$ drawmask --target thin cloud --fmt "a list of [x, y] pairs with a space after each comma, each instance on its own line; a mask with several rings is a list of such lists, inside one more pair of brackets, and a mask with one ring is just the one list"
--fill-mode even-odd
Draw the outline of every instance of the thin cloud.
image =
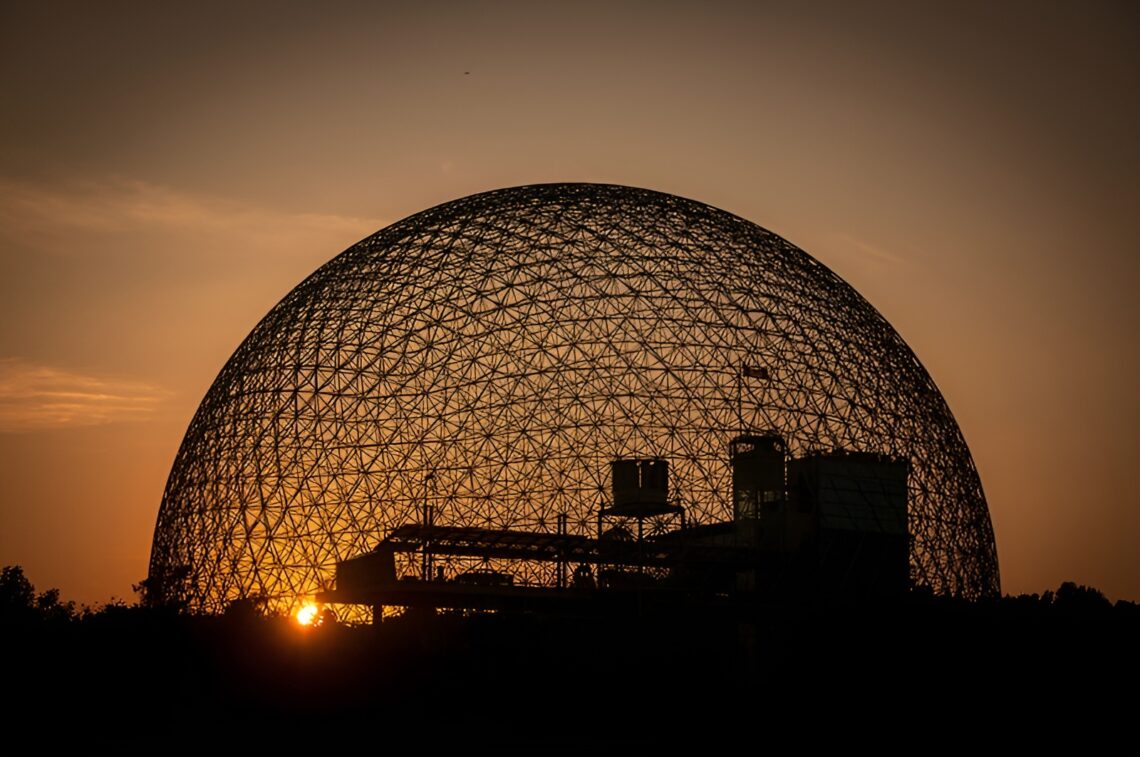
[[287, 244], [298, 237], [344, 236], [355, 239], [385, 225], [377, 219], [312, 212], [292, 213], [251, 205], [228, 199], [188, 193], [138, 180], [116, 178], [99, 181], [73, 182], [59, 186], [46, 186], [0, 179], [0, 234], [25, 241], [38, 240], [38, 246], [55, 247], [54, 241], [65, 242], [67, 249], [75, 248], [75, 233], [112, 236], [150, 231], [173, 231], [238, 239], [255, 244]]
[[151, 384], [105, 378], [69, 372], [20, 358], [0, 358], [0, 433], [13, 433], [105, 424], [114, 422], [147, 420], [170, 393]]
[[908, 259], [885, 250], [879, 247], [846, 235], [837, 235], [836, 240], [849, 250], [856, 252], [859, 256], [877, 263], [899, 266], [910, 264]]

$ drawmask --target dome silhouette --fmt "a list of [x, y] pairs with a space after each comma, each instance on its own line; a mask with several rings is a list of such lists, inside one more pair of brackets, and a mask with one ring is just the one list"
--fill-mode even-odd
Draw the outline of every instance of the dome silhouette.
[[884, 318], [849, 285], [801, 249], [752, 223], [698, 202], [643, 189], [593, 184], [551, 184], [497, 190], [449, 202], [401, 220], [355, 244], [307, 277], [263, 318], [223, 367], [190, 424], [169, 476], [154, 534], [148, 583], [159, 598], [214, 613], [238, 598], [261, 598], [280, 611], [329, 586], [337, 562], [365, 552], [399, 525], [418, 520], [424, 502], [433, 505], [436, 524], [550, 531], [565, 512], [570, 533], [589, 533], [608, 486], [609, 460], [634, 455], [667, 458], [671, 487], [695, 524], [732, 519], [728, 442], [744, 429], [777, 432], [792, 454], [839, 450], [879, 453], [909, 460], [907, 495], [911, 583], [943, 593], [977, 598], [999, 592], [997, 557], [985, 495], [966, 444], [944, 399], [914, 354]]

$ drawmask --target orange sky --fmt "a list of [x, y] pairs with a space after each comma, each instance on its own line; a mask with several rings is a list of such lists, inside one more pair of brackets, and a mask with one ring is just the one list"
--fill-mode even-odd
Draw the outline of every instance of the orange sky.
[[853, 284], [906, 338], [942, 389], [974, 454], [990, 502], [1005, 592], [1038, 592], [1067, 580], [1096, 585], [1112, 597], [1140, 599], [1140, 495], [1135, 485], [1140, 261], [1140, 15], [1134, 3], [788, 3], [538, 3], [490, 3], [459, 12], [456, 3], [193, 4], [5, 3], [0, 19], [0, 564], [21, 563], [34, 583], [87, 603], [125, 596], [146, 571], [151, 535], [166, 475], [193, 411], [226, 358], [270, 306], [317, 266], [368, 233], [427, 206], [490, 188], [546, 181], [600, 181], [642, 186], [698, 199], [748, 218], [804, 248]]

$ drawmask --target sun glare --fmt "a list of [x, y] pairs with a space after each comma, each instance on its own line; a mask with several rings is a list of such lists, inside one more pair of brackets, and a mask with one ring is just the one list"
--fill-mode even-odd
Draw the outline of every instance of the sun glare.
[[317, 605], [310, 603], [306, 603], [298, 610], [295, 617], [298, 623], [303, 626], [312, 626], [317, 617], [319, 609]]

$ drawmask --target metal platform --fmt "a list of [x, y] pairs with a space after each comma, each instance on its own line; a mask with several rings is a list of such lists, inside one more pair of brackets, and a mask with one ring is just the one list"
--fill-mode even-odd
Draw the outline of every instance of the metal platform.
[[[753, 548], [733, 543], [731, 524], [671, 533], [638, 541], [565, 534], [408, 524], [397, 528], [372, 551], [338, 564], [336, 590], [319, 593], [315, 599], [324, 603], [485, 610], [555, 611], [581, 613], [643, 611], [647, 603], [663, 607], [731, 604], [727, 598], [674, 581], [660, 581], [661, 569], [681, 568], [689, 572], [705, 570], [728, 575], [757, 568], [760, 555]], [[486, 561], [557, 563], [562, 567], [591, 565], [586, 582], [572, 581], [548, 586], [514, 585], [510, 575], [490, 569], [472, 571], [448, 578], [434, 577], [428, 569], [420, 576], [396, 577], [394, 557], [398, 553], [414, 553], [441, 558], [474, 558]]]
[[693, 529], [685, 539], [686, 532], [672, 532], [666, 535], [646, 537], [642, 541], [588, 537], [577, 535], [410, 524], [396, 528], [377, 549], [390, 549], [394, 552], [412, 552], [427, 549], [434, 555], [563, 562], [583, 564], [637, 567], [671, 567], [679, 565], [724, 565], [745, 568], [755, 564], [758, 555], [754, 549], [722, 543], [708, 543], [706, 530]]

